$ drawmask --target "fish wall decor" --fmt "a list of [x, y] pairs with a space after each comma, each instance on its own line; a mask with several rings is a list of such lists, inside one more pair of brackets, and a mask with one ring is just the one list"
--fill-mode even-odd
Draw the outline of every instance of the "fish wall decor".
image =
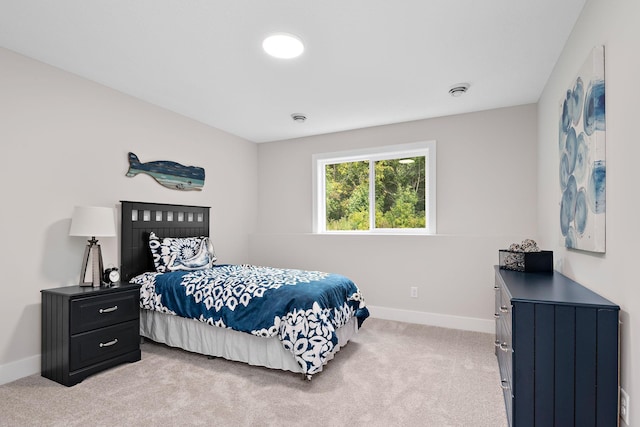
[[133, 152], [128, 152], [129, 166], [126, 176], [133, 177], [140, 173], [146, 174], [152, 177], [160, 184], [168, 188], [180, 190], [195, 190], [200, 191], [204, 185], [205, 175], [205, 171], [203, 168], [194, 166], [187, 166], [171, 161], [154, 161], [141, 163], [138, 157]]

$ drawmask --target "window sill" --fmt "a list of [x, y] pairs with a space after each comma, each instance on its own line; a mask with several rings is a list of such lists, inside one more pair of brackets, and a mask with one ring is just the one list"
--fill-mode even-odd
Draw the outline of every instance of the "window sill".
[[327, 231], [323, 232], [315, 232], [311, 234], [317, 235], [350, 236], [437, 236], [437, 234], [435, 233], [415, 231], [377, 231], [373, 232], [367, 231], [360, 232], [356, 231]]

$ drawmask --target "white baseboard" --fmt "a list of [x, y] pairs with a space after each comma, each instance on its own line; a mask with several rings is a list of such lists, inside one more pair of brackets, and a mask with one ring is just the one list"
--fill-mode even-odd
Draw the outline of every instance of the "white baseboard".
[[30, 357], [6, 364], [0, 366], [0, 385], [8, 383], [24, 377], [39, 373], [41, 369], [41, 355], [36, 355], [31, 357]]
[[491, 320], [458, 316], [415, 311], [374, 306], [367, 306], [372, 317], [381, 319], [428, 325], [441, 327], [487, 333], [495, 333], [495, 321]]
[[[375, 306], [367, 306], [372, 317], [381, 319], [390, 320], [456, 329], [487, 333], [495, 333], [495, 322], [491, 320], [415, 311], [398, 309]], [[37, 355], [3, 365], [0, 365], [0, 385], [8, 383], [24, 377], [39, 373], [41, 368], [41, 355]]]

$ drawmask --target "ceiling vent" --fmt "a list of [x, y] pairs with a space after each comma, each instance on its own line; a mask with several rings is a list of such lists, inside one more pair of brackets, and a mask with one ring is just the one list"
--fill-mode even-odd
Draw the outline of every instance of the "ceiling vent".
[[303, 123], [305, 122], [307, 118], [306, 115], [305, 115], [301, 113], [294, 113], [290, 115], [294, 121], [298, 123]]
[[459, 97], [466, 93], [470, 86], [468, 83], [461, 83], [454, 86], [449, 90], [449, 94], [454, 97]]

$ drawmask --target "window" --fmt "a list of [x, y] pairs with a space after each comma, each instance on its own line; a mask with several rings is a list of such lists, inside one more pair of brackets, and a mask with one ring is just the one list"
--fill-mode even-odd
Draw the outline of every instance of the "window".
[[345, 152], [313, 155], [314, 181], [314, 232], [319, 233], [381, 233], [436, 234], [435, 184], [436, 146], [435, 141], [408, 144]]

